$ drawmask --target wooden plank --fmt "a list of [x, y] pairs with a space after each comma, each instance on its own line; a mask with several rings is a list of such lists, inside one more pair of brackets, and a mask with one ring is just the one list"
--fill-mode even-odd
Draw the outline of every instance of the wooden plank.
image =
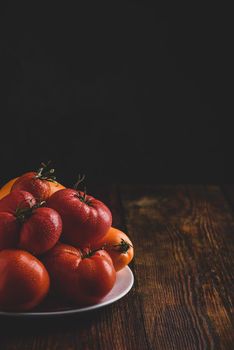
[[234, 232], [233, 219], [226, 202], [219, 188], [214, 186], [205, 187], [201, 186], [143, 187], [122, 187], [122, 196], [126, 217], [126, 224], [129, 232], [133, 237], [133, 241], [136, 248], [135, 268], [137, 294], [140, 299], [145, 331], [148, 339], [150, 348], [163, 349], [229, 349], [234, 345], [233, 326], [233, 307], [234, 297], [233, 293], [234, 255], [233, 236]]

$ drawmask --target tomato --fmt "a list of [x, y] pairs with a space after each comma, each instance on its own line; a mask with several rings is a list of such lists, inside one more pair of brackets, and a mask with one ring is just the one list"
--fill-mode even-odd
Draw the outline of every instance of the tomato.
[[[27, 192], [20, 193], [18, 192], [13, 192], [0, 201], [0, 249], [13, 248], [18, 248], [26, 250], [36, 255], [42, 254], [53, 247], [59, 239], [62, 231], [62, 221], [60, 215], [53, 209], [45, 207], [40, 207], [36, 204], [31, 207], [19, 207], [26, 202], [21, 202], [22, 197], [27, 197]], [[36, 202], [34, 197], [29, 194], [31, 199]], [[19, 201], [17, 207], [16, 193]], [[11, 210], [15, 208], [17, 209], [15, 211]]]
[[45, 208], [40, 208], [34, 209], [30, 217], [24, 221], [20, 231], [19, 238], [19, 248], [26, 250], [36, 255], [42, 254], [52, 248], [56, 244], [60, 237], [62, 230], [62, 221], [60, 215], [53, 209], [43, 207]]
[[58, 243], [55, 247], [45, 254], [44, 258], [42, 258], [51, 278], [52, 286], [53, 290], [61, 295], [66, 300], [79, 305], [90, 305], [98, 303], [113, 288], [116, 278], [116, 273], [111, 259], [107, 252], [103, 250], [88, 252], [82, 255], [79, 250], [66, 244]]
[[39, 260], [29, 253], [21, 250], [4, 250], [0, 252], [0, 309], [8, 311], [27, 311], [32, 309], [38, 305], [44, 298], [47, 294], [49, 290], [50, 281], [48, 273], [43, 264]]
[[18, 179], [17, 178], [13, 178], [15, 179], [12, 179], [5, 184], [0, 190], [0, 200], [10, 193], [10, 191], [14, 182]]
[[10, 193], [2, 199], [0, 201], [0, 212], [4, 211], [14, 214], [18, 209], [29, 208], [33, 207], [36, 203], [36, 201], [32, 194], [28, 192], [24, 191], [15, 191]]
[[118, 271], [120, 270], [130, 263], [134, 255], [134, 251], [132, 242], [131, 241], [127, 235], [123, 232], [113, 227], [112, 226], [105, 236], [99, 241], [94, 243], [92, 246], [93, 249], [104, 247], [105, 249], [109, 254], [112, 259], [115, 270]]
[[29, 192], [34, 195], [34, 197], [38, 200], [46, 200], [57, 190], [56, 187], [57, 186], [51, 187], [50, 182], [55, 182], [55, 177], [53, 176], [54, 170], [55, 169], [50, 169], [49, 165], [50, 163], [46, 164], [42, 163], [42, 165], [37, 172], [29, 172], [24, 174], [18, 178], [16, 180], [13, 184], [11, 188], [11, 191], [19, 190], [23, 190]]
[[65, 187], [61, 184], [57, 182], [52, 182], [46, 181], [49, 183], [50, 189], [50, 196], [54, 193], [62, 189], [65, 189]]
[[[0, 190], [0, 200], [10, 193], [13, 185], [16, 181], [19, 178], [14, 178], [5, 184]], [[60, 190], [66, 188], [63, 185], [57, 182], [55, 182], [47, 181], [47, 182], [50, 187], [50, 196], [54, 193]]]
[[11, 189], [11, 191], [18, 190], [23, 190], [32, 193], [36, 199], [40, 200], [45, 200], [49, 198], [50, 194], [50, 187], [47, 182], [40, 178], [37, 178], [37, 173], [35, 172], [28, 172], [17, 179], [15, 183], [13, 185]]
[[105, 204], [91, 196], [87, 195], [82, 192], [79, 192], [73, 189], [64, 189], [53, 194], [49, 199], [47, 203], [48, 207], [55, 209], [61, 216], [63, 224], [63, 239], [66, 243], [81, 247], [85, 247], [97, 240], [99, 240], [106, 234], [110, 227], [112, 222], [112, 216], [110, 211]]
[[4, 212], [0, 212], [0, 251], [4, 249], [17, 247], [19, 239], [19, 235], [20, 225], [18, 221], [16, 220], [15, 216], [10, 213]]

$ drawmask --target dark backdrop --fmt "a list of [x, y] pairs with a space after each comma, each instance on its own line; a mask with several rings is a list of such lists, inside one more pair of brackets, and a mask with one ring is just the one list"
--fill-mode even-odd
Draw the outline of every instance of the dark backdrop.
[[86, 173], [89, 182], [232, 182], [234, 175], [232, 166], [233, 130], [230, 125], [232, 90], [228, 86], [232, 79], [232, 34], [227, 8], [223, 16], [222, 9], [211, 6], [186, 5], [160, 6], [154, 1], [131, 1], [85, 2], [85, 4], [55, 3], [49, 7], [39, 2], [23, 3], [18, 1], [1, 10], [1, 83], [2, 89], [0, 149], [1, 163], [0, 184], [9, 178], [37, 167], [41, 161], [51, 159], [59, 174], [58, 178], [67, 184], [73, 184], [78, 173]]

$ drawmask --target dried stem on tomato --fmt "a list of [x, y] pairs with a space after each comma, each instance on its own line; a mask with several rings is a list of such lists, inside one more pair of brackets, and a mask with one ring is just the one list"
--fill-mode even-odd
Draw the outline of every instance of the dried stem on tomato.
[[35, 176], [35, 178], [43, 180], [46, 180], [50, 182], [57, 183], [56, 179], [57, 178], [53, 175], [55, 171], [56, 170], [50, 167], [51, 161], [46, 162], [48, 163], [41, 163], [41, 167], [38, 170]]
[[78, 187], [80, 184], [81, 183], [85, 180], [85, 174], [81, 175], [80, 173], [78, 176], [78, 178], [76, 182], [73, 187], [75, 190], [78, 190]]
[[105, 249], [105, 245], [103, 245], [103, 246], [93, 250], [90, 250], [90, 249], [87, 251], [86, 252], [82, 251], [81, 252], [82, 259], [91, 257], [92, 256], [98, 251], [100, 250], [104, 250]]
[[127, 253], [127, 251], [128, 251], [130, 247], [134, 247], [129, 243], [127, 242], [123, 239], [120, 240], [122, 241], [118, 244], [113, 245], [112, 244], [113, 250], [117, 251], [121, 253]]
[[33, 213], [34, 210], [41, 207], [47, 202], [44, 201], [43, 201], [36, 203], [34, 206], [25, 208], [20, 207], [22, 203], [18, 206], [14, 214], [18, 221], [21, 223], [25, 222]]

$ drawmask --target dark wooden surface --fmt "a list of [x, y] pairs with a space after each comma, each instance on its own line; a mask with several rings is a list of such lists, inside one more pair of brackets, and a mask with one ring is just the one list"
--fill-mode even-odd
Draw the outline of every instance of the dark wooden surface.
[[177, 349], [181, 350], [200, 349], [234, 349], [234, 318], [233, 314], [234, 292], [234, 246], [233, 191], [232, 187], [206, 186], [140, 186], [123, 186], [94, 190], [93, 193], [106, 202], [112, 209], [115, 225], [127, 232], [134, 242], [135, 250], [135, 259], [131, 265], [135, 278], [134, 287], [128, 295], [114, 304], [95, 312], [91, 312], [79, 317], [75, 316], [58, 319], [19, 321], [1, 319], [0, 336], [0, 350], [31, 349], [35, 350], [112, 349]]

